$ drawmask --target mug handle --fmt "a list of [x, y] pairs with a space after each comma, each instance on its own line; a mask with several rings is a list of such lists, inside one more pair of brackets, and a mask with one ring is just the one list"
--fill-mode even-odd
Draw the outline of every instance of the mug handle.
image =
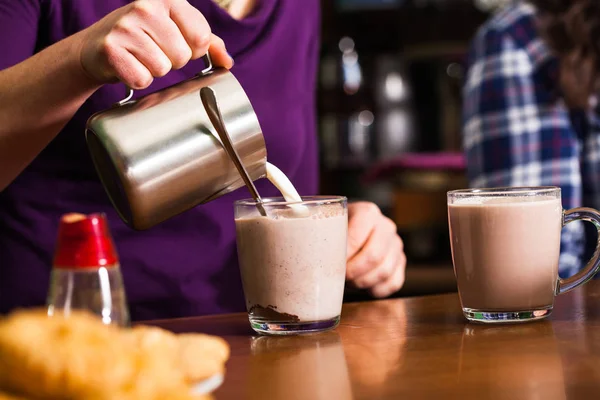
[[579, 220], [590, 222], [594, 224], [598, 231], [599, 238], [597, 242], [597, 247], [592, 257], [583, 270], [572, 276], [563, 280], [559, 278], [556, 292], [559, 295], [567, 292], [589, 281], [600, 269], [600, 214], [597, 210], [590, 208], [576, 208], [563, 212], [563, 227], [568, 223]]
[[[205, 62], [205, 69], [201, 70], [198, 76], [205, 76], [214, 71], [214, 66], [210, 55], [208, 52], [200, 58]], [[133, 98], [134, 94], [134, 90], [128, 87], [127, 88], [128, 92], [126, 97], [116, 103], [117, 106], [121, 106], [127, 103]]]

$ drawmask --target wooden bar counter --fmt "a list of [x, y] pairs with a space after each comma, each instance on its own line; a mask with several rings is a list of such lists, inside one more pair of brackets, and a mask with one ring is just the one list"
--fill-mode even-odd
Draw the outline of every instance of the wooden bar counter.
[[245, 314], [237, 314], [150, 322], [176, 332], [203, 332], [222, 336], [230, 343], [232, 351], [224, 384], [215, 392], [215, 399], [314, 399], [545, 399], [600, 399], [600, 282], [593, 281], [582, 287], [557, 298], [553, 314], [546, 321], [508, 325], [481, 325], [469, 323], [463, 318], [457, 294], [452, 294], [345, 304], [340, 326], [334, 331], [313, 335], [289, 337], [269, 337], [256, 335], [251, 331]]

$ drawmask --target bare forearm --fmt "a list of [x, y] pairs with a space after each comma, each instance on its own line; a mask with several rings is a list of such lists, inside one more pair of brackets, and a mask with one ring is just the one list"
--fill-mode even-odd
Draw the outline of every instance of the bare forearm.
[[53, 45], [19, 64], [0, 72], [0, 190], [4, 189], [44, 148], [58, 133], [71, 118], [82, 104], [101, 84], [87, 77], [82, 69], [79, 56], [79, 36], [75, 35]]

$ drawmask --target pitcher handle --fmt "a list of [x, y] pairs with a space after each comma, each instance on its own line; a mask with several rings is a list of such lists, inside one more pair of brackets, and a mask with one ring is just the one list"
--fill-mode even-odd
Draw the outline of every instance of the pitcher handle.
[[600, 269], [600, 214], [597, 210], [590, 208], [576, 208], [563, 212], [563, 227], [570, 222], [580, 220], [590, 222], [594, 224], [598, 231], [598, 237], [596, 249], [592, 257], [583, 270], [568, 278], [558, 280], [557, 291], [558, 295], [565, 293], [589, 281]]
[[214, 68], [210, 54], [208, 52], [201, 58], [204, 62], [206, 67], [198, 74], [202, 76], [203, 76], [213, 72]]
[[[209, 74], [214, 71], [214, 66], [210, 55], [208, 52], [200, 58], [204, 61], [206, 67], [200, 71], [199, 76], [204, 76]], [[127, 103], [133, 98], [134, 94], [134, 89], [127, 87], [127, 93], [126, 97], [116, 103], [117, 106], [121, 106]]]

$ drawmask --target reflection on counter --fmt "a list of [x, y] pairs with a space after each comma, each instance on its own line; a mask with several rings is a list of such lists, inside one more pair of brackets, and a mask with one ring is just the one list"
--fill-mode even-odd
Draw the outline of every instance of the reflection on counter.
[[[327, 400], [333, 398], [341, 400], [349, 400], [353, 399], [348, 368], [340, 336], [336, 330], [313, 335], [286, 337], [252, 337], [251, 342], [251, 357], [249, 361], [247, 382], [252, 388], [248, 388], [249, 399], [298, 399]], [[257, 391], [256, 384], [262, 385]]]
[[[477, 325], [468, 325], [464, 327], [458, 360], [458, 370], [455, 392], [466, 399], [475, 396], [492, 400], [501, 399], [519, 400], [532, 399], [562, 400], [566, 398], [563, 366], [558, 342], [551, 322], [546, 321], [538, 323], [492, 327]], [[527, 388], [509, 388], [503, 383], [521, 379], [526, 375], [528, 382]], [[471, 371], [479, 371], [476, 380]], [[502, 337], [503, 346], [498, 342], [497, 337]]]
[[[383, 395], [389, 379], [394, 379], [393, 372], [399, 370], [405, 363], [404, 354], [406, 343], [407, 331], [405, 302], [386, 302], [378, 301], [371, 303], [369, 307], [347, 308], [342, 316], [342, 323], [338, 329], [342, 336], [343, 345], [346, 350], [351, 379], [355, 395], [359, 398], [378, 398]], [[361, 326], [343, 323], [348, 319], [361, 322]]]

